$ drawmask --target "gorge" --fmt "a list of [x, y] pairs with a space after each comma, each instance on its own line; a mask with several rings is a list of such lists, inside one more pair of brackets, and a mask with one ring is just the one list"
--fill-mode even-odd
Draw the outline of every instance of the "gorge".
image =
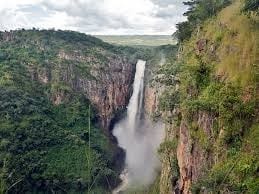
[[[0, 31], [0, 194], [33, 193], [110, 194], [162, 194], [259, 193], [259, 149], [258, 64], [259, 4], [258, 0], [192, 0], [183, 3], [189, 8], [185, 14], [186, 20], [177, 24], [173, 38], [168, 45], [164, 45], [171, 36], [129, 36], [105, 37], [108, 43], [84, 33], [66, 30], [23, 29], [4, 31]], [[155, 16], [170, 18], [169, 12], [163, 6], [162, 13], [152, 12]], [[131, 39], [130, 46], [124, 45]], [[105, 18], [106, 24], [112, 18]], [[141, 45], [147, 41], [149, 45]], [[168, 1], [163, 1], [162, 6]]]
[[[131, 93], [134, 76], [136, 59], [133, 55], [138, 55], [136, 49], [124, 47], [118, 47], [105, 43], [98, 39], [75, 32], [53, 31], [41, 30], [43, 31], [31, 30], [26, 31], [19, 30], [0, 33], [1, 65], [1, 86], [0, 90], [1, 112], [1, 141], [3, 146], [1, 154], [1, 169], [7, 171], [4, 175], [13, 174], [8, 180], [1, 176], [1, 192], [17, 182], [17, 176], [22, 180], [10, 188], [14, 192], [25, 192], [34, 189], [47, 191], [64, 189], [76, 192], [85, 190], [92, 185], [92, 192], [103, 192], [117, 185], [123, 153], [112, 140], [109, 129], [113, 118], [126, 108]], [[88, 148], [89, 135], [91, 140], [91, 144]], [[93, 162], [88, 165], [89, 157]], [[91, 128], [89, 129], [89, 120]]]

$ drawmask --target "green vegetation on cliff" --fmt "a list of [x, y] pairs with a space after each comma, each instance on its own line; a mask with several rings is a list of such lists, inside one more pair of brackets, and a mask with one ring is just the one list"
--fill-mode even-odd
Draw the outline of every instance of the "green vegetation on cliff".
[[[243, 1], [204, 1], [187, 2], [191, 7], [187, 13], [188, 21], [179, 24], [176, 34], [179, 39], [179, 58], [161, 68], [162, 73], [168, 75], [163, 84], [168, 88], [160, 98], [160, 109], [165, 112], [171, 112], [169, 119], [174, 121], [167, 135], [175, 134], [171, 141], [180, 141], [178, 147], [169, 148], [169, 152], [162, 152], [163, 156], [167, 155], [178, 160], [178, 166], [171, 169], [173, 178], [177, 178], [178, 182], [173, 183], [171, 188], [182, 191], [191, 190], [195, 193], [207, 192], [218, 193], [259, 193], [258, 171], [259, 167], [259, 151], [258, 99], [258, 36], [259, 30], [258, 1], [249, 0]], [[179, 79], [179, 83], [173, 84], [172, 77]], [[176, 155], [174, 153], [184, 151], [184, 155]], [[180, 170], [180, 176], [172, 172]], [[185, 145], [180, 145], [184, 137]], [[191, 188], [188, 187], [189, 181], [191, 182]], [[193, 161], [189, 164], [186, 160]], [[209, 11], [208, 7], [214, 11]], [[200, 169], [198, 173], [195, 169]]]
[[117, 149], [97, 126], [97, 113], [82, 91], [76, 89], [75, 75], [90, 80], [99, 80], [89, 72], [96, 65], [108, 65], [109, 59], [115, 55], [133, 61], [143, 53], [131, 48], [112, 46], [96, 38], [75, 32], [61, 31], [52, 31], [44, 30], [40, 31], [35, 30], [23, 30], [7, 32], [0, 32], [0, 193], [48, 193], [59, 192], [77, 193], [86, 192], [89, 188], [91, 193], [104, 193], [112, 188], [118, 181], [118, 172], [114, 164], [114, 155]]

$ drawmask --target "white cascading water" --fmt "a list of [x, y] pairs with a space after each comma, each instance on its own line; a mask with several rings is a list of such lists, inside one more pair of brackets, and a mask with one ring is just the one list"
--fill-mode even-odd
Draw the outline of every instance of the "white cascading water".
[[118, 140], [118, 145], [124, 149], [126, 153], [125, 168], [121, 175], [122, 183], [112, 193], [118, 193], [127, 189], [131, 187], [139, 187], [146, 186], [152, 183], [154, 180], [160, 167], [160, 163], [157, 154], [157, 150], [164, 136], [163, 124], [159, 123], [154, 123], [149, 120], [143, 116], [144, 79], [144, 75], [146, 62], [142, 60], [138, 60], [136, 66], [136, 70], [133, 87], [133, 93], [130, 99], [127, 109], [127, 114], [125, 118], [118, 122], [115, 126], [113, 130], [113, 134]]

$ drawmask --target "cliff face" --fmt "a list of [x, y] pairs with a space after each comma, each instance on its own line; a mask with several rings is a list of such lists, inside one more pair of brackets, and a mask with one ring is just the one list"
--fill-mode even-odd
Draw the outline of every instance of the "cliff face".
[[[51, 87], [50, 93], [50, 97], [53, 103], [57, 105], [68, 102], [71, 93], [78, 92], [84, 94], [94, 107], [100, 120], [101, 127], [108, 132], [111, 121], [117, 113], [126, 108], [132, 89], [131, 87], [134, 77], [136, 59], [129, 61], [134, 53], [123, 53], [123, 48], [117, 48], [93, 37], [82, 35], [63, 32], [34, 31], [30, 32], [22, 31], [14, 31], [12, 32], [3, 32], [0, 36], [2, 44], [10, 45], [15, 44], [17, 50], [25, 55], [32, 50], [36, 53], [29, 54], [32, 58], [21, 62], [30, 74], [31, 79]], [[31, 40], [23, 40], [26, 33], [31, 33]], [[36, 59], [39, 55], [43, 57], [39, 60]], [[46, 43], [45, 39], [49, 40]]]
[[[162, 81], [167, 75], [159, 72], [159, 68], [163, 68], [166, 62], [165, 58], [169, 59], [174, 53], [176, 47], [173, 46], [165, 49], [163, 48], [159, 48], [154, 55], [155, 60], [151, 60], [147, 61], [147, 66], [145, 74], [145, 87], [144, 106], [145, 114], [149, 116], [152, 119], [156, 121], [157, 119], [162, 120], [165, 124], [165, 133], [164, 142], [167, 142], [175, 138], [176, 134], [172, 129], [173, 124], [166, 121], [167, 116], [173, 115], [170, 111], [165, 111], [160, 108], [160, 101], [161, 95], [165, 92], [167, 88]], [[172, 165], [174, 162], [171, 156], [177, 155], [169, 149], [165, 148], [162, 144], [159, 150], [160, 153], [161, 167], [160, 177], [158, 189], [160, 194], [169, 194], [173, 192], [172, 179], [173, 181], [172, 169]]]
[[[166, 88], [164, 83], [162, 82], [166, 79], [167, 75], [163, 74], [164, 73], [158, 72], [163, 68], [165, 63], [170, 61], [172, 56], [174, 59], [174, 55], [176, 51], [177, 47], [178, 46], [170, 45], [164, 45], [166, 46], [161, 46], [154, 49], [153, 49], [149, 59], [147, 62], [147, 66], [145, 74], [145, 92], [144, 105], [145, 113], [155, 119], [159, 117], [163, 114], [163, 111], [159, 109], [159, 99], [161, 95], [165, 90]], [[167, 59], [169, 61], [166, 61], [166, 57]]]
[[[106, 59], [106, 65], [96, 63], [95, 60], [83, 55], [74, 55], [72, 54], [80, 51], [73, 51], [73, 53], [67, 53], [61, 52], [58, 54], [60, 60], [70, 60], [69, 64], [59, 70], [58, 75], [55, 75], [55, 69], [49, 69], [33, 71], [30, 70], [31, 74], [37, 77], [39, 81], [45, 84], [52, 83], [58, 78], [59, 82], [66, 84], [74, 91], [83, 93], [91, 102], [96, 110], [100, 119], [102, 128], [109, 131], [110, 124], [116, 113], [120, 112], [126, 107], [131, 93], [132, 83], [134, 77], [135, 65], [127, 61], [126, 57], [113, 56]], [[85, 76], [76, 72], [73, 61], [92, 64], [89, 71], [91, 76]], [[66, 91], [62, 90], [58, 90], [52, 94], [52, 100], [54, 104], [64, 103], [67, 99]]]
[[162, 93], [163, 89], [158, 86], [160, 85], [152, 86], [149, 84], [148, 83], [145, 87], [145, 92], [144, 105], [145, 113], [148, 115], [152, 117], [159, 116], [161, 113], [158, 108], [159, 104], [159, 95]]
[[[195, 139], [193, 134], [190, 133], [191, 130], [188, 125], [186, 121], [182, 120], [179, 127], [174, 123], [167, 123], [165, 128], [166, 132], [165, 142], [168, 144], [166, 149], [161, 153], [162, 169], [160, 179], [160, 191], [162, 194], [177, 193], [191, 193], [191, 184], [197, 182], [204, 174], [204, 170], [210, 167], [214, 159], [213, 155], [207, 151], [207, 149], [204, 144], [202, 144], [200, 139]], [[198, 125], [196, 130], [202, 130], [198, 132], [207, 137], [211, 137], [213, 123], [214, 117], [204, 112], [200, 112], [197, 116], [198, 121]], [[170, 115], [170, 117], [175, 117], [178, 115], [175, 113]]]
[[135, 66], [131, 64], [124, 59], [119, 58], [111, 60], [106, 68], [100, 72], [97, 68], [93, 74], [98, 74], [98, 81], [93, 81], [93, 82], [85, 80], [80, 80], [78, 83], [78, 89], [82, 88], [86, 95], [96, 106], [100, 116], [101, 117], [102, 127], [106, 129], [109, 129], [111, 121], [114, 118], [115, 114], [125, 109], [128, 103], [129, 98], [131, 93], [132, 86], [132, 82], [134, 78]]
[[199, 112], [197, 118], [197, 129], [201, 135], [197, 138], [191, 136], [190, 132], [191, 130], [183, 119], [181, 123], [179, 133], [179, 142], [177, 148], [177, 157], [180, 175], [179, 180], [177, 187], [183, 193], [190, 193], [191, 187], [191, 183], [195, 183], [203, 176], [204, 170], [210, 167], [213, 160], [211, 153], [207, 152], [209, 148], [204, 144], [202, 146], [202, 139], [197, 139], [202, 137], [209, 138], [204, 141], [214, 141], [209, 137], [212, 137], [212, 132], [213, 122], [216, 118], [205, 112]]

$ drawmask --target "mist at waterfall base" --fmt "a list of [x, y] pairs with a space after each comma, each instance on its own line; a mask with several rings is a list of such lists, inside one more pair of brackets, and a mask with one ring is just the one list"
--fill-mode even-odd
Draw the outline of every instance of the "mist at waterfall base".
[[[160, 167], [160, 163], [157, 154], [157, 150], [164, 136], [164, 132], [162, 123], [155, 123], [146, 118], [143, 112], [144, 84], [145, 61], [139, 60], [136, 65], [136, 70], [134, 82], [133, 87], [133, 93], [130, 99], [125, 118], [118, 122], [115, 126], [113, 130], [113, 134], [118, 140], [118, 145], [125, 150], [126, 154], [124, 175], [124, 179], [123, 187], [131, 187], [146, 186], [152, 183], [154, 180]], [[122, 191], [127, 188], [121, 188]]]

